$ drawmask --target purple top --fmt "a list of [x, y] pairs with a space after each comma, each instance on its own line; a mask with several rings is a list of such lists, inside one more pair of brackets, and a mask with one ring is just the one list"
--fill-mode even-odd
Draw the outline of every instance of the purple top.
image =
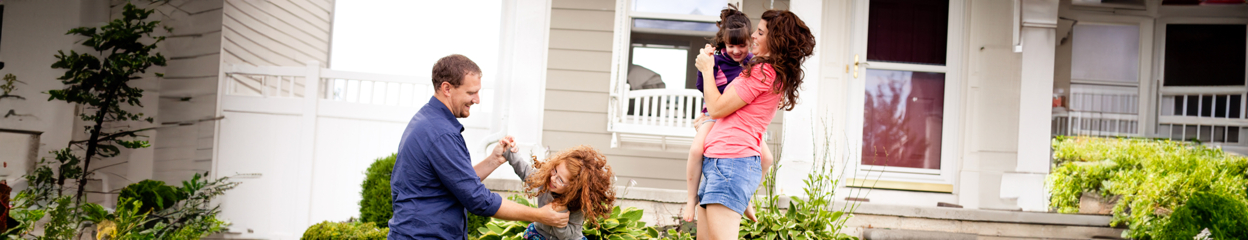
[[[751, 53], [747, 53], [747, 55], [740, 64], [734, 60], [725, 52], [721, 50], [717, 50], [714, 56], [715, 60], [714, 69], [716, 84], [721, 94], [724, 92], [728, 84], [735, 80], [745, 68], [745, 66], [754, 55]], [[701, 72], [698, 72], [698, 78], [695, 84], [698, 91], [703, 91], [703, 77]], [[701, 112], [706, 112], [705, 106]]]

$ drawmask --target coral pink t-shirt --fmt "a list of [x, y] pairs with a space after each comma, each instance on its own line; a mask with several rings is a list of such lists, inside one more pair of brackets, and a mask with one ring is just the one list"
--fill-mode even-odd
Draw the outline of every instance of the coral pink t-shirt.
[[706, 137], [704, 147], [704, 156], [714, 158], [737, 158], [755, 156], [760, 156], [763, 134], [774, 117], [781, 99], [781, 94], [771, 92], [772, 85], [776, 77], [774, 70], [769, 63], [756, 64], [749, 72], [750, 76], [745, 76], [743, 71], [742, 76], [728, 85], [736, 90], [736, 94], [747, 104], [734, 112], [717, 121]]

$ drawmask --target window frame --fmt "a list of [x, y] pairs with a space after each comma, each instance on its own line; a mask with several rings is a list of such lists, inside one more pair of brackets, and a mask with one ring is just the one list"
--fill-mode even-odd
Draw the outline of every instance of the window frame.
[[[1164, 16], [1156, 18], [1153, 34], [1153, 49], [1154, 53], [1152, 73], [1156, 80], [1154, 83], [1157, 89], [1150, 97], [1155, 97], [1152, 116], [1155, 120], [1149, 127], [1154, 129], [1153, 133], [1162, 137], [1161, 124], [1174, 124], [1178, 122], [1196, 122], [1192, 124], [1198, 126], [1233, 126], [1248, 127], [1248, 117], [1243, 109], [1248, 109], [1248, 67], [1245, 67], [1245, 84], [1241, 86], [1175, 86], [1165, 87], [1165, 57], [1166, 49], [1167, 25], [1172, 24], [1244, 24], [1248, 29], [1248, 19], [1240, 18], [1233, 16], [1207, 17], [1181, 16]], [[1240, 99], [1241, 112], [1241, 118], [1225, 118], [1190, 116], [1161, 116], [1163, 106], [1160, 102], [1168, 94], [1244, 94]], [[1212, 142], [1207, 144], [1218, 145], [1248, 146], [1248, 141], [1244, 140], [1248, 132], [1241, 129], [1238, 143], [1230, 143]], [[1168, 128], [1170, 132], [1163, 135], [1168, 136], [1174, 132]], [[1246, 50], [1244, 58], [1248, 58], [1248, 50]], [[1248, 38], [1244, 42], [1248, 46]]]
[[[631, 49], [633, 44], [631, 37], [633, 30], [632, 25], [633, 19], [639, 18], [646, 19], [669, 20], [714, 23], [719, 20], [718, 16], [711, 16], [680, 14], [641, 12], [634, 11], [632, 7], [633, 0], [618, 0], [616, 2], [612, 49], [609, 92], [607, 130], [614, 133], [631, 133], [648, 134], [643, 131], [632, 131], [625, 129], [621, 129], [615, 125], [616, 120], [627, 115], [627, 109], [620, 108], [620, 103], [628, 101], [627, 73], [631, 63]], [[638, 32], [659, 34], [705, 36], [705, 33], [679, 30], [647, 29]], [[742, 0], [727, 0], [727, 3], [741, 6]], [[612, 146], [619, 146], [618, 141], [613, 140]]]
[[[847, 61], [851, 65], [844, 78], [851, 79], [849, 84], [847, 133], [854, 139], [850, 139], [852, 149], [846, 149], [853, 154], [854, 161], [848, 166], [854, 171], [847, 179], [846, 186], [855, 187], [867, 187], [945, 193], [954, 193], [959, 166], [961, 129], [964, 79], [963, 79], [966, 12], [966, 0], [949, 0], [947, 42], [945, 66], [870, 61], [866, 60], [869, 11], [870, 0], [855, 0], [852, 20], [851, 52]], [[940, 163], [940, 169], [929, 169], [894, 167], [885, 167], [862, 164], [863, 155], [861, 151], [863, 140], [865, 105], [865, 79], [867, 69], [945, 73], [944, 101], [945, 105], [943, 110]]]

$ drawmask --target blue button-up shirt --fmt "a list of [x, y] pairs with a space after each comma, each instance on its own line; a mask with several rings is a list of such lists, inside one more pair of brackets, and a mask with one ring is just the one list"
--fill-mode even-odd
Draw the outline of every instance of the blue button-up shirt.
[[482, 216], [493, 216], [501, 206], [502, 198], [486, 189], [473, 169], [469, 153], [462, 135], [463, 127], [444, 104], [436, 98], [432, 98], [411, 119], [402, 136], [391, 180], [393, 215], [388, 224], [390, 228], [389, 239], [466, 239], [465, 211]]

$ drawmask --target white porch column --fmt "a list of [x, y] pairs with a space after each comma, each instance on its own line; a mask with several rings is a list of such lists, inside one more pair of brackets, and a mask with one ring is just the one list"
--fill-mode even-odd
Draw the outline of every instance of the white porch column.
[[[804, 179], [809, 171], [815, 152], [811, 143], [815, 138], [811, 130], [817, 124], [823, 127], [821, 120], [828, 117], [825, 111], [819, 109], [820, 96], [816, 93], [820, 90], [821, 71], [820, 50], [823, 42], [822, 29], [823, 2], [818, 0], [791, 0], [789, 9], [799, 17], [811, 31], [816, 39], [816, 51], [803, 64], [805, 75], [798, 104], [790, 111], [783, 113], [782, 156], [776, 161], [784, 166], [776, 173], [777, 189], [780, 194], [795, 196], [803, 195]], [[832, 119], [827, 119], [830, 126]]]
[[[517, 1], [502, 1], [502, 15], [500, 21], [499, 72], [494, 74], [499, 80], [495, 88], [497, 103], [491, 121], [491, 135], [479, 142], [487, 143], [506, 135], [514, 136], [523, 154], [528, 154], [531, 149], [541, 149], [544, 110], [544, 100], [549, 33], [551, 0], [519, 0]], [[504, 165], [496, 169], [490, 178], [502, 178], [517, 179], [509, 165]], [[470, 150], [477, 151], [484, 145], [475, 145]], [[542, 154], [540, 150], [534, 150], [535, 154]]]
[[1019, 207], [1026, 211], [1047, 211], [1047, 194], [1044, 188], [1044, 178], [1049, 171], [1050, 160], [1051, 106], [1056, 40], [1056, 29], [1059, 0], [1021, 0], [1021, 20], [1020, 41], [1022, 52], [1021, 84], [1019, 112], [1019, 132], [1017, 165], [1014, 173], [1006, 173], [1002, 175], [1001, 198], [1017, 198]]

